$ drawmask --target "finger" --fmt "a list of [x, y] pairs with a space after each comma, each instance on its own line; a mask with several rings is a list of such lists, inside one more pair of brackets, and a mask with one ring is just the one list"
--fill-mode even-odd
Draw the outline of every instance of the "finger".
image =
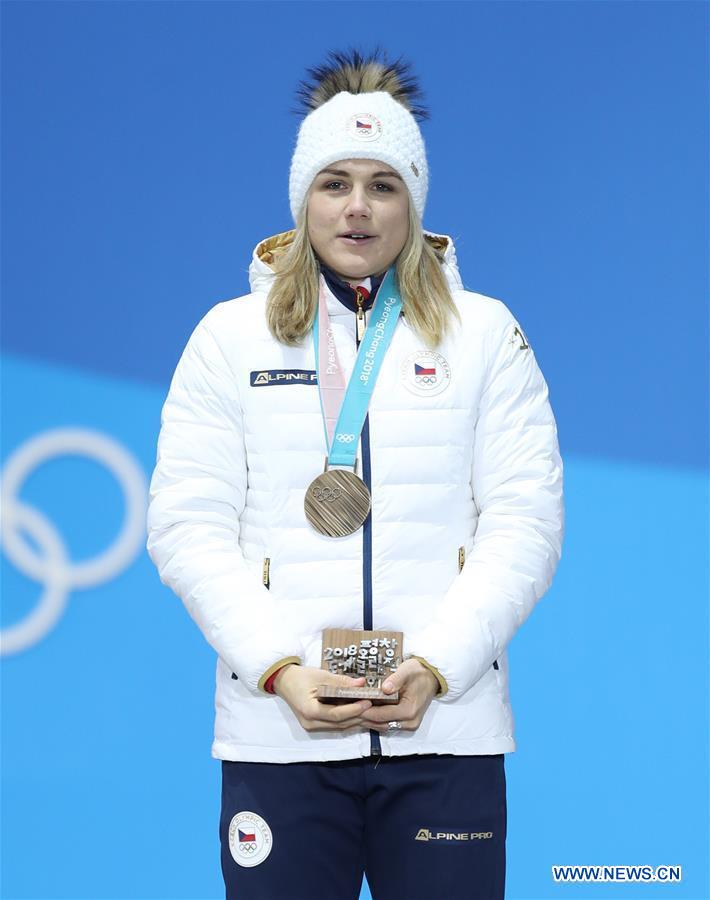
[[[324, 679], [318, 679], [318, 683], [312, 685], [310, 694], [314, 699], [318, 699], [317, 694], [320, 687], [336, 688], [348, 690], [364, 687], [365, 680], [364, 675], [356, 679], [348, 676], [342, 676], [327, 672], [323, 672]], [[355, 703], [359, 698], [349, 698]]]
[[393, 720], [402, 721], [406, 719], [411, 719], [414, 715], [414, 709], [411, 703], [405, 701], [397, 704], [390, 704], [374, 706], [368, 710], [362, 712], [363, 719], [371, 723], [386, 723]]
[[317, 701], [318, 705], [313, 712], [314, 717], [322, 721], [326, 721], [338, 723], [360, 716], [365, 711], [371, 707], [371, 701], [367, 700], [361, 700], [351, 703], [334, 705], [324, 704]]
[[304, 711], [306, 718], [312, 721], [327, 722], [343, 722], [347, 719], [352, 719], [369, 709], [372, 704], [372, 700], [356, 700], [351, 703], [322, 703], [318, 700], [313, 700]]
[[338, 675], [324, 670], [323, 673], [324, 679], [322, 683], [340, 687], [360, 687], [364, 686], [365, 680], [365, 676], [353, 677], [345, 675]]
[[402, 728], [389, 730], [387, 723], [376, 723], [378, 724], [368, 723], [367, 727], [380, 733], [393, 734], [400, 730], [416, 730], [420, 723], [415, 719], [407, 720], [395, 719], [391, 719], [388, 721], [398, 721]]
[[361, 717], [353, 717], [342, 722], [336, 723], [324, 720], [307, 720], [307, 726], [306, 730], [310, 731], [314, 730], [343, 731], [356, 726], [363, 728], [369, 728], [370, 726], [362, 721]]
[[383, 681], [382, 688], [385, 693], [394, 693], [403, 689], [407, 683], [412, 673], [412, 668], [408, 660], [400, 664], [398, 668]]

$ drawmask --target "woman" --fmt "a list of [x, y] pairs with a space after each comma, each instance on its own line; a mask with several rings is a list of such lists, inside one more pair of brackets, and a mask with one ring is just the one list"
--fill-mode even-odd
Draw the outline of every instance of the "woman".
[[[417, 121], [427, 114], [413, 103], [420, 92], [404, 63], [336, 53], [299, 90], [308, 111], [300, 128], [290, 172], [290, 204], [296, 227], [258, 243], [249, 269], [251, 294], [217, 304], [198, 323], [178, 364], [162, 414], [157, 463], [150, 487], [148, 550], [163, 582], [179, 596], [218, 656], [214, 756], [222, 761], [221, 848], [227, 898], [357, 898], [364, 871], [375, 898], [498, 900], [504, 896], [506, 813], [504, 754], [515, 750], [506, 646], [551, 582], [560, 558], [563, 533], [562, 463], [546, 384], [520, 325], [502, 301], [463, 289], [451, 238], [421, 229], [429, 177], [425, 149]], [[324, 628], [402, 631], [405, 657], [383, 686], [399, 697], [393, 705], [355, 699], [335, 706], [317, 699], [318, 685], [353, 685], [352, 678], [321, 669], [321, 639]], [[341, 495], [341, 505], [332, 517], [327, 504]]]

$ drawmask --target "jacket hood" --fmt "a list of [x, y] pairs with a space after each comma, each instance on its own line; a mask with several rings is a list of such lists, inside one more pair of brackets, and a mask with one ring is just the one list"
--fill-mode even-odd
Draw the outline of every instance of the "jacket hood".
[[[296, 230], [292, 229], [271, 236], [258, 243], [254, 249], [249, 269], [249, 279], [251, 291], [255, 293], [259, 292], [268, 294], [275, 278], [275, 273], [272, 266], [273, 260], [278, 251], [287, 247], [293, 239]], [[436, 249], [443, 252], [444, 256], [442, 266], [450, 290], [462, 290], [463, 286], [458, 268], [453, 240], [450, 236], [424, 231], [425, 239]]]

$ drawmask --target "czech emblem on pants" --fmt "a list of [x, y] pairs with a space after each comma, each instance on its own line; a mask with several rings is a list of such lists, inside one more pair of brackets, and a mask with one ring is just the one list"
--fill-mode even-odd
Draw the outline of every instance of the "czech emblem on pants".
[[263, 862], [268, 857], [273, 845], [272, 832], [265, 820], [257, 814], [249, 811], [242, 811], [232, 817], [229, 827], [229, 845], [232, 856], [237, 864], [246, 867], [253, 867]]

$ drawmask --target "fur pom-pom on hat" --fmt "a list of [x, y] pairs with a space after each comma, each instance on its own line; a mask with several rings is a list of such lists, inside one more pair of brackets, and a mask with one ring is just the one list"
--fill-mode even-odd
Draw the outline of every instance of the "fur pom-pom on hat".
[[379, 59], [380, 52], [378, 48], [367, 58], [354, 49], [347, 53], [331, 51], [328, 63], [307, 70], [312, 81], [301, 81], [297, 95], [307, 113], [301, 124], [290, 168], [289, 195], [292, 217], [296, 220], [313, 180], [322, 168], [339, 160], [355, 158], [379, 160], [389, 165], [399, 173], [408, 187], [418, 216], [422, 219], [428, 188], [428, 168], [424, 142], [417, 121], [429, 118], [429, 113], [420, 102], [421, 90], [407, 63], [399, 59], [392, 63]]
[[427, 108], [421, 102], [422, 92], [417, 80], [411, 73], [411, 65], [400, 57], [391, 63], [386, 60], [386, 55], [377, 47], [367, 58], [355, 49], [348, 53], [330, 51], [329, 62], [306, 70], [312, 81], [302, 80], [296, 93], [303, 107], [295, 112], [306, 115], [321, 106], [342, 91], [354, 94], [387, 91], [420, 121], [430, 118]]

